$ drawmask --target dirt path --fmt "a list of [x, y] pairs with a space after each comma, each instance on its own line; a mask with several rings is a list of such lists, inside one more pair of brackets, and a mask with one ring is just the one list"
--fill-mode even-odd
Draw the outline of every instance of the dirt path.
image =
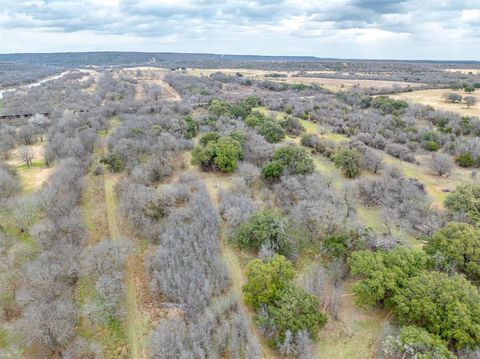
[[[128, 348], [129, 358], [134, 359], [146, 359], [146, 345], [145, 341], [143, 316], [139, 309], [137, 297], [137, 292], [136, 279], [134, 273], [134, 264], [133, 257], [127, 258], [125, 279], [126, 281], [126, 296], [127, 322], [126, 326], [128, 342]], [[120, 238], [122, 234], [118, 221], [117, 214], [117, 205], [115, 191], [115, 186], [117, 178], [111, 173], [104, 173], [104, 178], [105, 198], [109, 233], [111, 240], [116, 240]], [[103, 148], [104, 155], [108, 153], [107, 140]]]
[[165, 82], [164, 79], [160, 80], [159, 79], [158, 84], [162, 87], [162, 91], [163, 89], [167, 95], [168, 93], [167, 100], [170, 101], [181, 101], [181, 96], [166, 82]]
[[[232, 278], [232, 290], [239, 295], [239, 303], [245, 314], [251, 332], [256, 336], [261, 348], [262, 358], [267, 359], [275, 359], [279, 357], [263, 342], [260, 334], [258, 334], [257, 329], [252, 320], [254, 314], [245, 304], [242, 293], [242, 288], [246, 281], [238, 258], [233, 249], [228, 246], [225, 236], [224, 237], [223, 222], [220, 228], [221, 251], [229, 269], [231, 280]], [[207, 173], [198, 173], [204, 182], [205, 185], [214, 205], [218, 212], [219, 208], [218, 191], [221, 189], [226, 189], [230, 184], [230, 176], [226, 177], [216, 178], [217, 174], [212, 175]]]

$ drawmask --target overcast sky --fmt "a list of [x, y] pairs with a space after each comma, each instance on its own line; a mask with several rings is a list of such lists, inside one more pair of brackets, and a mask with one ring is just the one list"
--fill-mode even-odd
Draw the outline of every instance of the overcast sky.
[[445, 0], [278, 0], [227, 1], [203, 0], [53, 0], [36, 1], [0, 0], [0, 53], [21, 52], [52, 52], [116, 50], [121, 51], [200, 52], [233, 54], [288, 55], [312, 55], [322, 57], [352, 58], [480, 60], [480, 0], [449, 1]]

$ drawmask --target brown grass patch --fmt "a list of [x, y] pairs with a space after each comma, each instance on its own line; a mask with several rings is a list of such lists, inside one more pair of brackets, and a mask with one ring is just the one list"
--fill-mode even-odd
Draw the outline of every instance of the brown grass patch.
[[[463, 91], [457, 91], [446, 89], [431, 89], [429, 90], [421, 90], [391, 95], [393, 98], [406, 100], [407, 102], [414, 103], [418, 103], [431, 106], [439, 110], [455, 112], [461, 115], [474, 116], [480, 116], [480, 93], [477, 91], [471, 94], [467, 94]], [[468, 95], [474, 96], [477, 101], [476, 105], [469, 108], [463, 103], [453, 103], [445, 101], [443, 95], [449, 92], [456, 92], [464, 97]]]

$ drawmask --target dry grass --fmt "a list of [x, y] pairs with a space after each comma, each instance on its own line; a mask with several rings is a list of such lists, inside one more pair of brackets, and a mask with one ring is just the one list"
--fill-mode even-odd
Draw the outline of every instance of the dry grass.
[[424, 84], [416, 83], [393, 81], [377, 80], [355, 79], [346, 79], [324, 78], [296, 77], [288, 77], [283, 81], [290, 83], [315, 84], [326, 88], [332, 91], [345, 90], [357, 86], [361, 88], [369, 88], [376, 89], [389, 88], [393, 86], [397, 86], [402, 88], [409, 87], [416, 88]]
[[[461, 115], [474, 116], [480, 116], [480, 93], [477, 91], [471, 94], [467, 94], [463, 91], [455, 91], [447, 89], [431, 89], [429, 90], [421, 90], [391, 95], [393, 98], [406, 100], [411, 103], [418, 103], [431, 106], [439, 110], [450, 111], [455, 112]], [[475, 97], [477, 101], [476, 105], [469, 108], [463, 103], [453, 103], [445, 101], [443, 95], [449, 92], [455, 92], [463, 96], [471, 95]]]
[[[266, 80], [291, 83], [314, 84], [321, 86], [333, 91], [337, 91], [343, 89], [348, 89], [355, 86], [363, 88], [389, 88], [395, 85], [401, 87], [409, 87], [416, 88], [424, 84], [418, 83], [378, 80], [354, 79], [315, 78], [298, 76], [300, 73], [297, 71], [271, 71], [255, 69], [230, 69], [226, 68], [218, 69], [202, 69], [190, 68], [185, 71], [188, 75], [199, 76], [208, 76], [216, 72], [221, 72], [226, 74], [233, 75], [240, 72], [244, 77], [259, 80]], [[316, 74], [334, 74], [336, 71], [326, 71], [307, 71], [307, 73]], [[277, 78], [266, 76], [272, 73], [282, 74], [286, 76]]]

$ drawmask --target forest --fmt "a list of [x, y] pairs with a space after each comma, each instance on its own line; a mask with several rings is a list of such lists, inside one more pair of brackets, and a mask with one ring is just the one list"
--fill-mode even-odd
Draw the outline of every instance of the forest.
[[142, 54], [98, 53], [95, 58], [100, 67], [85, 69], [87, 56], [75, 59], [73, 54], [46, 55], [2, 55], [0, 65], [0, 106], [0, 358], [139, 358], [292, 358], [479, 359], [480, 355], [480, 108], [478, 64], [429, 62], [339, 61], [305, 58], [210, 58], [204, 54], [174, 57], [168, 54], [153, 63]]

